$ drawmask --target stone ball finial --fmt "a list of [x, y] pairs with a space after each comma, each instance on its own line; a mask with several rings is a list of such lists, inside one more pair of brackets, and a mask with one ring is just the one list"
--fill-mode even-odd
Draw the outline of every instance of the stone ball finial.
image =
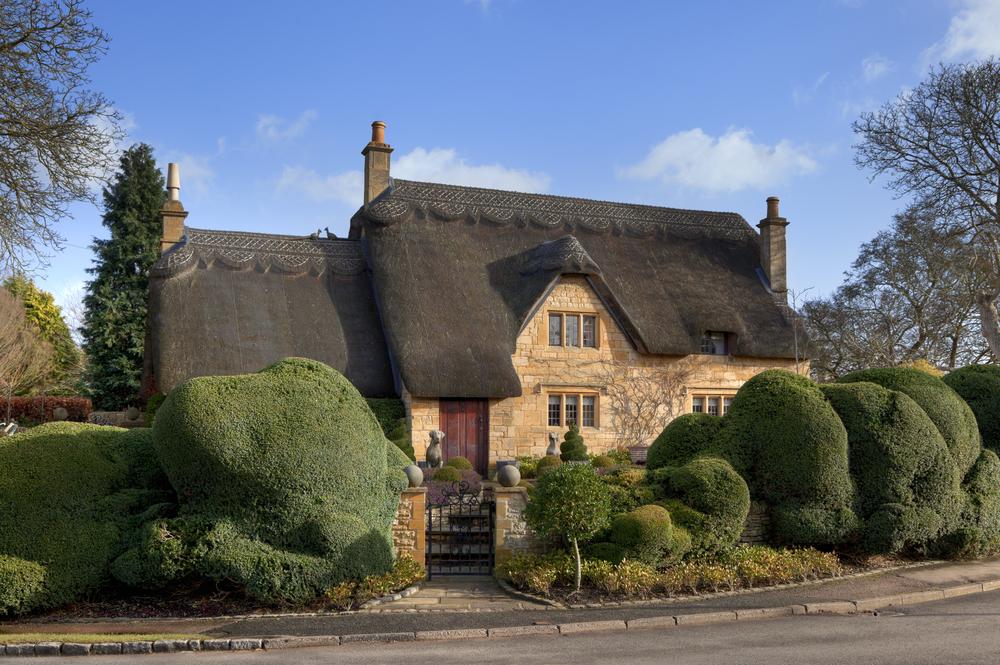
[[409, 487], [412, 488], [420, 487], [423, 483], [424, 477], [423, 471], [415, 464], [412, 464], [403, 469], [408, 479]]
[[521, 475], [516, 465], [512, 464], [508, 464], [499, 468], [497, 472], [497, 481], [504, 487], [513, 487], [517, 486], [521, 479]]

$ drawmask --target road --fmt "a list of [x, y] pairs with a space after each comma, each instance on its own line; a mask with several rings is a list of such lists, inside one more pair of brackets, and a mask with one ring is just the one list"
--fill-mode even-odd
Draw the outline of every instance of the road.
[[[251, 665], [320, 664], [371, 665], [375, 663], [406, 663], [410, 665], [435, 665], [476, 662], [532, 664], [567, 663], [581, 664], [615, 662], [692, 665], [728, 663], [779, 665], [890, 664], [923, 665], [1000, 663], [1000, 591], [912, 607], [876, 616], [809, 616], [670, 629], [511, 639], [358, 645], [252, 653], [207, 653], [161, 654], [139, 657], [85, 657], [80, 661], [88, 664], [119, 665], [127, 661], [160, 665]], [[30, 663], [73, 663], [65, 657], [31, 658]]]

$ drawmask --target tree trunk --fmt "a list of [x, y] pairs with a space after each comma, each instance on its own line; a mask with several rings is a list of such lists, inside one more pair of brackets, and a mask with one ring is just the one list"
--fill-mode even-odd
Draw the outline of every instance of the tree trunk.
[[574, 537], [573, 542], [575, 557], [575, 588], [577, 593], [579, 593], [581, 589], [581, 561], [580, 552], [578, 544], [578, 540]]
[[997, 307], [997, 293], [981, 292], [976, 295], [976, 302], [980, 317], [982, 333], [994, 357], [1000, 359], [1000, 312]]

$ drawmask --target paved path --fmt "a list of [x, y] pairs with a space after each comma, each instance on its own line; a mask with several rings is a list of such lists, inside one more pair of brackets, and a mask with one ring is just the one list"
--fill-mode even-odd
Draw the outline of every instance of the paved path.
[[[308, 665], [334, 662], [346, 665], [370, 665], [374, 663], [406, 663], [410, 665], [443, 665], [476, 662], [528, 665], [556, 663], [625, 663], [643, 665], [706, 665], [724, 663], [755, 665], [854, 665], [872, 663], [891, 665], [994, 664], [1000, 661], [1000, 591], [911, 607], [890, 614], [845, 616], [818, 615], [712, 625], [559, 636], [538, 636], [460, 641], [362, 644], [268, 652], [242, 653], [212, 652], [142, 656], [141, 662], [153, 665], [283, 665], [289, 663]], [[91, 656], [80, 661], [96, 665], [118, 665], [128, 658]], [[67, 664], [65, 657], [35, 657], [29, 662], [44, 665]]]
[[544, 605], [514, 598], [505, 593], [491, 576], [457, 576], [453, 577], [438, 577], [423, 583], [420, 591], [408, 597], [380, 605], [364, 612], [377, 614], [384, 613], [467, 611], [465, 612], [493, 612], [532, 609], [544, 609]]

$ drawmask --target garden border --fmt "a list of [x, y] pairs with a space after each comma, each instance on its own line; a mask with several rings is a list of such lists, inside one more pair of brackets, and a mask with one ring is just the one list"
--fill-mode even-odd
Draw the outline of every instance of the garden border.
[[564, 635], [624, 630], [658, 629], [792, 616], [829, 614], [846, 615], [873, 612], [881, 608], [913, 605], [1000, 589], [1000, 578], [986, 582], [967, 584], [916, 592], [848, 601], [821, 602], [766, 608], [755, 608], [638, 618], [630, 620], [583, 621], [551, 625], [534, 625], [507, 627], [295, 637], [180, 640], [109, 642], [91, 644], [48, 642], [6, 645], [0, 655], [11, 656], [94, 655], [167, 653], [180, 651], [225, 650], [231, 651], [276, 650], [307, 647], [332, 646], [362, 642], [372, 643], [503, 638], [530, 635]]

